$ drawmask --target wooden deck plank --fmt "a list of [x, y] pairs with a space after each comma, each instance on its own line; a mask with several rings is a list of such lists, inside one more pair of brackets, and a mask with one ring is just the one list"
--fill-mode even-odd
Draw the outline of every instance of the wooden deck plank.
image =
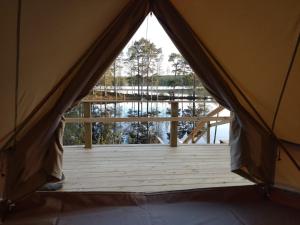
[[70, 147], [65, 147], [64, 160], [64, 172], [66, 176], [66, 180], [63, 191], [121, 191], [144, 192], [154, 192], [176, 190], [225, 186], [246, 185], [252, 184], [250, 182], [237, 175], [230, 172], [229, 147], [226, 145], [180, 145], [176, 148], [172, 148], [167, 145], [104, 145], [95, 147], [91, 150], [85, 150], [82, 146]]

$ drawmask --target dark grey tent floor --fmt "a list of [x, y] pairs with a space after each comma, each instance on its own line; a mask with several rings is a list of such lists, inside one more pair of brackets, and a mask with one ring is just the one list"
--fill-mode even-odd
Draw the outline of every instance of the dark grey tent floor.
[[37, 193], [29, 199], [23, 201], [17, 204], [15, 211], [9, 214], [6, 219], [5, 224], [40, 225], [48, 225], [52, 224], [59, 225], [118, 225], [116, 224], [129, 225], [200, 225], [205, 224], [212, 225], [286, 225], [300, 225], [300, 209], [293, 208], [271, 201], [264, 197], [257, 187], [247, 187], [241, 187], [204, 190], [195, 190], [180, 192], [174, 192], [158, 193], [149, 195], [145, 194], [129, 193]]

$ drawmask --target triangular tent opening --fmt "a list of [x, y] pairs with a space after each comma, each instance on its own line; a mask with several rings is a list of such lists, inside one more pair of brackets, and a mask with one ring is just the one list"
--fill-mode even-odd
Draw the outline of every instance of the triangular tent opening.
[[[214, 114], [210, 113], [220, 106], [206, 90], [197, 76], [166, 34], [154, 15], [150, 14], [145, 19], [137, 31], [119, 55], [102, 76], [87, 96], [82, 99], [81, 103], [72, 108], [65, 113], [66, 121], [63, 141], [63, 145], [83, 145], [85, 141], [85, 126], [81, 123], [69, 123], [69, 118], [73, 121], [79, 117], [84, 117], [84, 102], [89, 102], [91, 106], [91, 117], [119, 118], [134, 117], [169, 117], [171, 113], [170, 101], [178, 101], [178, 117], [213, 116], [228, 117], [211, 123], [198, 123], [201, 121], [179, 121], [178, 128], [178, 143], [189, 143], [208, 144], [229, 143], [229, 111], [224, 109]], [[97, 122], [92, 124], [92, 144], [168, 144], [170, 140], [170, 121], [159, 122], [155, 121], [140, 123], [138, 121], [117, 123], [107, 123]]]
[[[229, 132], [230, 112], [218, 104], [202, 85], [198, 77], [172, 43], [154, 15], [148, 15], [135, 34], [115, 60], [105, 72], [87, 96], [77, 105], [64, 114], [65, 118], [63, 168], [65, 179], [62, 191], [102, 191], [155, 192], [181, 190], [200, 188], [247, 185], [252, 184], [241, 177], [230, 172], [229, 151]], [[206, 144], [225, 144], [218, 147], [211, 147]], [[91, 119], [94, 121], [82, 123], [83, 119]], [[174, 116], [174, 103], [177, 108]], [[168, 121], [175, 118], [180, 121]], [[172, 127], [176, 123], [175, 132]]]
[[0, 19], [3, 28], [1, 37], [1, 67], [0, 98], [4, 105], [1, 113], [0, 140], [0, 170], [0, 191], [2, 199], [15, 201], [32, 192], [47, 181], [47, 176], [56, 171], [59, 155], [55, 152], [62, 114], [88, 94], [99, 78], [132, 36], [148, 13], [152, 11], [175, 44], [208, 90], [219, 103], [234, 112], [231, 136], [231, 170], [263, 186], [268, 191], [278, 187], [299, 192], [300, 188], [300, 157], [299, 150], [300, 138], [298, 134], [300, 120], [296, 119], [300, 111], [298, 86], [299, 80], [299, 17], [300, 5], [298, 0], [280, 0], [272, 3], [257, 1], [246, 2], [210, 1], [153, 0], [149, 1], [133, 0], [91, 1], [87, 4], [80, 1], [18, 1], [0, 2]]

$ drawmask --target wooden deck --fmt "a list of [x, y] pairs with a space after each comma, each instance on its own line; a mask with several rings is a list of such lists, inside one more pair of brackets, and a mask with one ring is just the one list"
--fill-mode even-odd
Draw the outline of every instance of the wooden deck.
[[226, 145], [181, 145], [176, 148], [172, 148], [167, 145], [104, 145], [102, 146], [94, 146], [92, 150], [86, 150], [82, 147], [65, 147], [64, 160], [64, 172], [66, 176], [66, 180], [63, 191], [119, 191], [142, 192], [153, 192], [190, 189], [199, 188], [242, 185], [248, 185], [252, 183], [235, 174], [230, 172], [229, 147]]

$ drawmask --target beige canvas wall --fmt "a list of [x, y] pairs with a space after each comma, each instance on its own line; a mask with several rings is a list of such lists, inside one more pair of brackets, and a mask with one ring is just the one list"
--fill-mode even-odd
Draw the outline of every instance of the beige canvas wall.
[[1, 70], [0, 75], [0, 88], [1, 92], [0, 97], [1, 106], [0, 127], [0, 148], [5, 142], [8, 138], [8, 132], [13, 131], [14, 127], [15, 91], [16, 60], [16, 40], [17, 18], [17, 0], [8, 0], [4, 1], [1, 1], [0, 12], [0, 26], [1, 30], [0, 41], [0, 47], [1, 51], [0, 58], [0, 66]]
[[[276, 162], [275, 183], [278, 187], [282, 188], [291, 189], [289, 190], [300, 192], [300, 171], [294, 166], [289, 158], [288, 158], [286, 153], [281, 149], [280, 154], [280, 156]], [[295, 146], [289, 145], [288, 148], [289, 152], [299, 164], [300, 161], [300, 146]]]
[[[47, 101], [46, 96], [59, 82], [92, 44], [96, 39], [115, 18], [128, 1], [124, 0], [114, 0], [106, 1], [90, 0], [84, 2], [80, 0], [66, 1], [61, 1], [57, 0], [49, 1], [27, 0], [29, 1], [22, 1], [21, 12], [20, 35], [20, 52], [18, 100], [17, 124], [19, 125], [25, 120], [41, 101]], [[1, 72], [1, 90], [5, 90], [1, 95], [1, 99], [6, 106], [2, 113], [1, 119], [0, 138], [12, 131], [14, 127], [15, 85], [16, 51], [17, 9], [18, 11], [17, 1], [7, 1], [2, 3], [1, 21], [5, 30], [4, 35], [1, 35], [1, 42], [4, 46], [4, 50], [8, 54], [1, 54], [1, 62], [4, 66]], [[43, 108], [38, 108], [37, 114], [42, 115], [47, 109]], [[1, 141], [0, 146], [5, 143]], [[51, 104], [46, 107], [50, 108]], [[56, 101], [52, 99], [53, 103]]]
[[[248, 98], [267, 124], [271, 127], [282, 87], [285, 79], [300, 30], [300, 6], [299, 1], [295, 0], [261, 1], [243, 1], [235, 0], [225, 1], [217, 0], [213, 1], [205, 0], [190, 0], [184, 1], [176, 0], [172, 0], [172, 2], [192, 28], [197, 35], [220, 63], [234, 81]], [[295, 131], [300, 127], [300, 120], [292, 122], [283, 116], [291, 112], [293, 116], [299, 115], [299, 101], [293, 101], [300, 97], [300, 93], [295, 91], [295, 82], [299, 80], [299, 69], [300, 61], [297, 59], [297, 66], [295, 66], [289, 80], [284, 100], [280, 109], [275, 133], [281, 138], [295, 142], [300, 143], [300, 135], [297, 135]], [[245, 108], [247, 108], [256, 118], [256, 116], [234, 87], [233, 89]], [[281, 122], [282, 120], [287, 121], [289, 123]], [[290, 95], [295, 96], [290, 99]]]
[[[300, 118], [300, 93], [299, 89], [300, 79], [300, 52], [297, 46], [300, 30], [300, 2], [296, 0], [260, 1], [243, 1], [233, 0], [227, 1], [189, 0], [185, 1], [171, 0], [174, 5], [191, 27], [199, 39], [201, 39], [212, 55], [222, 66], [233, 81], [240, 89], [260, 115], [269, 128], [273, 130], [278, 139], [282, 139], [300, 145]], [[300, 190], [300, 172], [290, 158], [281, 150], [281, 160], [276, 162], [275, 182], [278, 186]], [[235, 87], [231, 85], [232, 89], [245, 109], [255, 118], [261, 122], [258, 117]], [[300, 150], [293, 145], [286, 145], [286, 149], [298, 165], [300, 165]], [[276, 111], [282, 91], [283, 95], [276, 118]], [[285, 88], [284, 84], [288, 73], [291, 67]], [[224, 76], [225, 80], [230, 84], [229, 79]], [[293, 61], [294, 52], [297, 52]], [[266, 152], [272, 149], [265, 149]], [[257, 161], [257, 163], [265, 163]]]

